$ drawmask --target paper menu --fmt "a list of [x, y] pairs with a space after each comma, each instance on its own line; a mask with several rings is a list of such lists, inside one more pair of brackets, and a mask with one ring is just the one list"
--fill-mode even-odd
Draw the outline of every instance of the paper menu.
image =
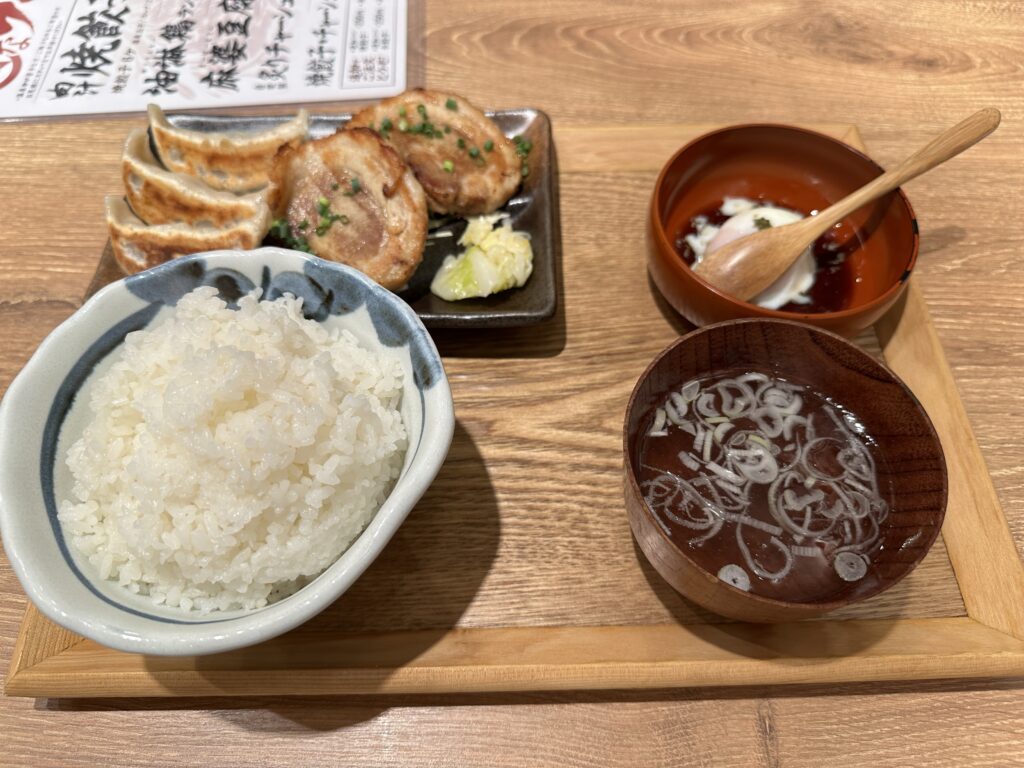
[[406, 82], [407, 0], [79, 0], [0, 0], [0, 118], [8, 118], [141, 111], [152, 101], [167, 110], [176, 109], [381, 98], [403, 92]]

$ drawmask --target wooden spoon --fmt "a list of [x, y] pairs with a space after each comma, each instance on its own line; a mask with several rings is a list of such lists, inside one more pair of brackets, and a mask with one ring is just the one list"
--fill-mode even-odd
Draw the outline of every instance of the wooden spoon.
[[747, 300], [757, 295], [774, 283], [816, 239], [836, 223], [861, 207], [962, 152], [993, 132], [1000, 123], [1000, 112], [993, 107], [980, 111], [941, 134], [895, 168], [884, 173], [818, 214], [787, 225], [768, 228], [730, 242], [706, 255], [693, 270], [711, 284], [741, 300]]

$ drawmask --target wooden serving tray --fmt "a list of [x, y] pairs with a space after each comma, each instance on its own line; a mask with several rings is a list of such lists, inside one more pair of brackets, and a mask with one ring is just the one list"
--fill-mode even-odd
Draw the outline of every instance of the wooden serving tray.
[[[452, 384], [458, 422], [449, 458], [432, 487], [377, 562], [336, 604], [304, 626], [278, 639], [245, 650], [199, 658], [157, 658], [117, 653], [60, 629], [28, 606], [5, 685], [7, 695], [55, 697], [340, 694], [648, 688], [1010, 676], [1024, 674], [1024, 571], [921, 294], [911, 282], [905, 301], [858, 341], [883, 357], [919, 396], [940, 434], [949, 468], [949, 505], [942, 537], [916, 571], [886, 594], [815, 621], [769, 626], [734, 624], [706, 613], [683, 600], [656, 575], [633, 544], [622, 499], [621, 429], [625, 404], [636, 379], [656, 353], [688, 328], [658, 296], [646, 277], [643, 228], [650, 191], [659, 167], [678, 146], [717, 125], [566, 127], [556, 130], [562, 204], [563, 290], [556, 319], [535, 328], [434, 332]], [[857, 129], [843, 125], [811, 125], [861, 148]], [[101, 283], [116, 277], [103, 262], [96, 275]]]

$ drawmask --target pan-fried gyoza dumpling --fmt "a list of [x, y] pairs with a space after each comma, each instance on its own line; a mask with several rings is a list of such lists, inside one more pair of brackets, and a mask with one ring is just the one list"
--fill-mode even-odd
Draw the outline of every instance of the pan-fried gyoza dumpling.
[[226, 228], [265, 215], [266, 205], [262, 191], [242, 196], [230, 192], [213, 189], [191, 176], [169, 172], [159, 165], [150, 148], [148, 132], [144, 129], [138, 129], [131, 132], [126, 142], [122, 160], [123, 178], [128, 204], [136, 215], [149, 225], [180, 223], [196, 225], [204, 224], [217, 228]]
[[148, 108], [151, 135], [160, 161], [170, 171], [188, 174], [197, 178], [212, 188], [240, 193], [258, 190], [266, 185], [269, 168], [278, 150], [285, 146], [296, 145], [306, 138], [308, 127], [308, 113], [301, 109], [295, 118], [266, 131], [254, 132], [231, 131], [221, 132], [207, 132], [187, 130], [172, 126], [161, 109], [152, 103]]
[[371, 127], [396, 149], [415, 174], [425, 191], [432, 211], [466, 216], [492, 212], [505, 203], [514, 193], [522, 178], [522, 166], [515, 148], [493, 121], [466, 100], [456, 95], [420, 89], [414, 89], [359, 111], [348, 124], [352, 127]]
[[133, 213], [122, 197], [106, 196], [107, 219], [113, 252], [118, 263], [126, 274], [133, 274], [180, 256], [211, 250], [228, 249], [252, 249], [259, 245], [269, 228], [270, 220], [269, 208], [264, 204], [258, 215], [237, 225], [221, 228], [208, 225], [193, 225], [178, 223], [149, 226]]
[[273, 235], [293, 247], [307, 250], [322, 258], [346, 264], [359, 269], [384, 287], [397, 288], [404, 285], [422, 260], [427, 230], [427, 203], [422, 189], [409, 169], [394, 150], [382, 142], [371, 130], [345, 130], [295, 147], [283, 149], [275, 161], [271, 177], [271, 206], [276, 220], [272, 231]]

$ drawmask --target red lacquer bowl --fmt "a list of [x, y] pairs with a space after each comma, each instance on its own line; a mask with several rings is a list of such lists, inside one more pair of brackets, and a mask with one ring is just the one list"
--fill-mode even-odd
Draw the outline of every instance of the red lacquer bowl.
[[[842, 337], [798, 323], [774, 320], [748, 319], [710, 325], [679, 338], [656, 358], [638, 380], [626, 409], [623, 438], [626, 507], [633, 534], [643, 553], [660, 575], [683, 596], [715, 613], [746, 622], [778, 622], [810, 618], [879, 595], [908, 575], [924, 558], [941, 530], [947, 499], [947, 477], [942, 447], [925, 411], [903, 382], [873, 357]], [[757, 371], [804, 385], [854, 414], [874, 445], [879, 485], [886, 490], [889, 511], [880, 527], [881, 545], [865, 578], [846, 584], [823, 578], [820, 569], [797, 568], [779, 585], [776, 598], [738, 589], [717, 576], [722, 566], [736, 562], [721, 539], [695, 546], [684, 534], [670, 532], [648, 504], [641, 486], [642, 442], [653, 408], [665, 400], [666, 392], [693, 378], [724, 371]]]
[[882, 173], [883, 169], [864, 154], [838, 140], [807, 130], [784, 125], [739, 125], [709, 133], [684, 146], [664, 166], [656, 182], [650, 208], [648, 232], [648, 269], [656, 286], [672, 307], [696, 326], [746, 317], [798, 320], [850, 337], [877, 321], [900, 297], [915, 263], [919, 246], [918, 228], [911, 205], [900, 189], [850, 215], [835, 231], [839, 243], [854, 237], [863, 242], [847, 256], [851, 278], [846, 302], [839, 311], [808, 313], [770, 310], [736, 299], [710, 285], [690, 269], [672, 245], [680, 227], [727, 196], [763, 199], [806, 214], [822, 210]]

